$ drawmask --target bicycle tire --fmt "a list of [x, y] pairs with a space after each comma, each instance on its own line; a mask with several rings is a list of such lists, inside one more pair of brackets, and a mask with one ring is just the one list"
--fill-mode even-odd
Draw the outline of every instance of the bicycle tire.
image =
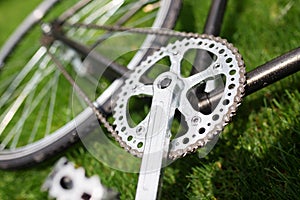
[[[93, 114], [89, 108], [87, 108], [77, 116], [66, 124], [49, 135], [34, 142], [23, 146], [12, 149], [3, 149], [0, 153], [0, 169], [18, 169], [35, 164], [39, 163], [52, 156], [62, 151], [79, 140], [79, 137], [76, 130], [76, 127], [83, 127], [87, 132], [93, 128], [96, 124], [91, 123], [91, 119]], [[181, 2], [177, 0], [164, 0], [163, 5], [156, 16], [153, 26], [163, 28], [172, 28], [174, 25], [180, 8]], [[27, 27], [26, 31], [23, 30], [22, 34], [16, 34], [20, 37], [14, 42], [10, 44], [9, 52], [6, 51], [1, 57], [1, 50], [0, 53], [0, 58], [1, 68], [5, 67], [4, 61], [10, 54], [14, 47], [30, 29], [33, 25], [40, 21], [39, 19]], [[146, 54], [142, 55], [144, 56], [139, 55], [139, 59], [135, 58], [135, 62], [140, 62]], [[43, 15], [47, 13], [52, 6], [52, 3], [45, 11]], [[53, 5], [57, 0], [52, 0]], [[148, 40], [152, 41], [151, 39]]]

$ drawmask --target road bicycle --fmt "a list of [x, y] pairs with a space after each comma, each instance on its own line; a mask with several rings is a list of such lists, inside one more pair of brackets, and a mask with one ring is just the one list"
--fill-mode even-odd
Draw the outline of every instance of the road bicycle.
[[[179, 1], [162, 1], [159, 11], [155, 8], [158, 4], [154, 2], [149, 3], [145, 2], [134, 3], [119, 1], [108, 2], [104, 7], [103, 2], [91, 1], [82, 1], [61, 14], [60, 10], [65, 11], [63, 7], [53, 7], [53, 14], [59, 16], [53, 20], [52, 12], [41, 19], [56, 1], [45, 1], [27, 20], [20, 29], [4, 47], [1, 52], [1, 85], [3, 89], [0, 106], [2, 111], [1, 120], [1, 150], [0, 158], [1, 168], [19, 168], [25, 165], [40, 162], [79, 139], [75, 128], [89, 132], [94, 125], [90, 120], [94, 115], [90, 109], [82, 111], [87, 105], [81, 100], [74, 100], [73, 89], [57, 70], [57, 66], [67, 66], [70, 74], [74, 76], [83, 76], [94, 68], [84, 69], [82, 63], [90, 58], [104, 66], [109, 66], [107, 72], [108, 79], [114, 79], [127, 72], [122, 66], [104, 58], [100, 54], [94, 55], [90, 49], [102, 44], [106, 38], [113, 37], [113, 33], [123, 31], [133, 32], [137, 34], [148, 33], [140, 49], [148, 49], [144, 51], [135, 50], [133, 59], [127, 66], [131, 71], [136, 66], [141, 65], [141, 61], [147, 60], [147, 56], [153, 54], [152, 49], [157, 49], [155, 45], [164, 46], [166, 36], [171, 36], [193, 38], [202, 36], [183, 34], [171, 31], [159, 32], [161, 28], [171, 28], [175, 22], [180, 3]], [[245, 88], [240, 95], [253, 93], [259, 89], [299, 70], [299, 48], [295, 50], [269, 62], [250, 72], [246, 75]], [[204, 30], [206, 34], [218, 35], [226, 3], [225, 1], [214, 1]], [[200, 112], [206, 116], [211, 115], [213, 121], [218, 121], [222, 114], [212, 115], [213, 111], [220, 102], [220, 98], [215, 98], [220, 91], [213, 88], [212, 92], [203, 92], [197, 100], [206, 106], [208, 101], [209, 106]], [[110, 105], [101, 105], [122, 83], [113, 83], [114, 87], [109, 87], [101, 98], [89, 106], [97, 109], [106, 114], [111, 113]], [[18, 43], [26, 44], [26, 37], [30, 38], [35, 37], [42, 40], [36, 48], [28, 47], [32, 40], [31, 38], [24, 47], [26, 51], [19, 45], [15, 48]], [[72, 101], [78, 101], [84, 108], [71, 112], [68, 108]], [[142, 26], [150, 26], [153, 21], [153, 17], [156, 18], [153, 27], [159, 27], [159, 29], [144, 29], [132, 28], [140, 21]], [[192, 90], [190, 98], [194, 98], [193, 94], [206, 87], [207, 81], [212, 81], [208, 79]], [[144, 14], [138, 14], [142, 8], [148, 10], [145, 20], [151, 19], [150, 25], [139, 18]], [[205, 52], [204, 56], [210, 60], [208, 65], [210, 66], [216, 62], [215, 58]], [[207, 123], [205, 127], [197, 127], [200, 135], [206, 132], [207, 127], [212, 126]], [[226, 85], [226, 77], [216, 76], [222, 83], [222, 90]], [[60, 99], [64, 104], [58, 103], [56, 99], [63, 95], [72, 97]], [[224, 107], [229, 104], [229, 99], [222, 99]], [[103, 26], [103, 20], [116, 26]], [[25, 64], [20, 64], [20, 56], [24, 56]], [[107, 88], [107, 84], [105, 80], [100, 92]], [[183, 137], [182, 143], [186, 144], [190, 138]], [[67, 8], [74, 3], [65, 1]], [[75, 98], [81, 99], [80, 94], [75, 93]], [[42, 29], [43, 33], [41, 38], [39, 31], [35, 29]], [[32, 49], [37, 53], [33, 55], [28, 51]], [[79, 115], [75, 119], [71, 120], [71, 115]], [[125, 139], [130, 143], [134, 141], [129, 137]], [[123, 127], [116, 129], [121, 133]], [[92, 27], [96, 21], [99, 25]], [[227, 72], [233, 76], [235, 72]], [[145, 144], [137, 142], [137, 146]], [[121, 29], [124, 27], [130, 27], [130, 29]], [[27, 30], [33, 29], [27, 35]], [[37, 22], [39, 28], [34, 27]], [[211, 43], [212, 46], [220, 43]], [[46, 23], [51, 18], [50, 24]], [[149, 8], [149, 4], [155, 9]], [[198, 68], [198, 72], [204, 70]], [[59, 117], [54, 113], [60, 113]], [[42, 121], [48, 121], [45, 125]], [[181, 152], [180, 156], [186, 154]], [[195, 123], [200, 119], [196, 118]], [[105, 34], [101, 38], [100, 34]], [[173, 47], [168, 46], [168, 50]], [[95, 80], [90, 80], [93, 84]]]

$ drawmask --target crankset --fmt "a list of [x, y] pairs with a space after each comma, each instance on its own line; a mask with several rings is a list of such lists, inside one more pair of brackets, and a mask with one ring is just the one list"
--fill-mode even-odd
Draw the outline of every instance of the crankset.
[[[224, 127], [235, 113], [244, 93], [245, 77], [244, 63], [237, 49], [223, 39], [209, 35], [199, 35], [199, 37], [184, 38], [161, 48], [146, 59], [131, 73], [118, 93], [113, 111], [114, 122], [116, 132], [115, 137], [122, 147], [135, 156], [142, 157], [142, 161], [136, 196], [136, 199], [156, 199], [161, 169], [168, 164], [168, 160], [174, 160], [205, 146], [212, 141], [216, 140]], [[194, 62], [199, 54], [205, 54], [207, 61], [199, 66]], [[145, 114], [137, 120], [135, 116], [138, 106], [145, 110]], [[192, 74], [186, 72], [194, 71]]]

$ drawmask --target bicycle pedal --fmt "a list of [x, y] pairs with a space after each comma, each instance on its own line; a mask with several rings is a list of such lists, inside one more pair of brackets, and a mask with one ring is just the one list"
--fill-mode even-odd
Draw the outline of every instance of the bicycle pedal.
[[53, 169], [47, 178], [42, 186], [41, 191], [48, 191], [49, 197], [61, 200], [109, 200], [118, 199], [119, 194], [112, 190], [107, 188], [101, 184], [99, 177], [95, 175], [89, 178], [85, 176], [85, 171], [83, 167], [76, 168], [74, 163], [70, 162], [63, 156], [55, 165]]

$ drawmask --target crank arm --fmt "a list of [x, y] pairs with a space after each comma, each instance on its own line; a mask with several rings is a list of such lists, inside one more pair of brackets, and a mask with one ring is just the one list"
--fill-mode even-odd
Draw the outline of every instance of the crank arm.
[[154, 93], [150, 113], [150, 117], [148, 123], [148, 129], [146, 135], [147, 139], [150, 139], [145, 144], [145, 148], [143, 154], [139, 177], [137, 190], [136, 195], [136, 200], [145, 199], [151, 200], [155, 200], [157, 196], [157, 192], [159, 187], [159, 181], [162, 168], [168, 159], [168, 155], [170, 139], [170, 131], [171, 123], [173, 119], [178, 99], [178, 95], [180, 92], [180, 87], [178, 84], [177, 76], [171, 72], [167, 72], [162, 74], [154, 81], [153, 85], [153, 89]]

